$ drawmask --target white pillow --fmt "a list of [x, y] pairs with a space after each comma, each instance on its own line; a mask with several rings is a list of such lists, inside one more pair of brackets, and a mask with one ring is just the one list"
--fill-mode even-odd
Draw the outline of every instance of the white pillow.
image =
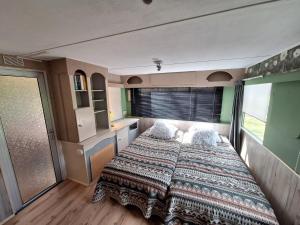
[[192, 138], [191, 140], [192, 144], [203, 145], [217, 146], [217, 137], [216, 139], [215, 131], [211, 130], [197, 130], [192, 134]]
[[206, 128], [199, 125], [195, 125], [189, 128], [189, 132], [192, 136], [196, 131], [200, 131], [200, 130], [204, 131], [208, 131], [214, 134], [211, 135], [213, 135], [217, 143], [223, 142], [219, 135], [219, 133], [210, 128]]
[[150, 135], [154, 137], [155, 138], [166, 140], [168, 140], [174, 138], [178, 129], [174, 126], [161, 121], [156, 121], [152, 127], [150, 129]]

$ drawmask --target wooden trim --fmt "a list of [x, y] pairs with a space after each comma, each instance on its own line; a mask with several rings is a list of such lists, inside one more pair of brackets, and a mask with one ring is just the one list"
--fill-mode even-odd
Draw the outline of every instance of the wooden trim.
[[242, 69], [233, 69], [221, 70], [230, 74], [234, 78], [229, 81], [223, 81], [209, 82], [206, 78], [212, 73], [219, 70], [196, 71], [167, 73], [154, 74], [134, 75], [139, 77], [144, 81], [140, 84], [128, 84], [127, 81], [131, 76], [121, 76], [121, 80], [125, 88], [138, 88], [169, 87], [207, 87], [230, 86], [234, 86], [235, 82], [244, 78], [245, 74], [245, 69], [241, 68]]
[[108, 86], [109, 87], [115, 87], [120, 88], [124, 88], [124, 84], [116, 83], [110, 83], [109, 81]]
[[13, 214], [11, 215], [2, 221], [1, 220], [0, 225], [3, 225], [8, 221], [14, 217], [15, 217], [15, 214]]

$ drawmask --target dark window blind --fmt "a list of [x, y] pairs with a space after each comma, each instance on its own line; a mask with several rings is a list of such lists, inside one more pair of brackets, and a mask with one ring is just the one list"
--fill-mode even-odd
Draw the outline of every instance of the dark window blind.
[[210, 87], [208, 88], [143, 88], [131, 89], [132, 101], [132, 113], [134, 116], [169, 119], [210, 122], [219, 122], [221, 113], [223, 89], [222, 87]]

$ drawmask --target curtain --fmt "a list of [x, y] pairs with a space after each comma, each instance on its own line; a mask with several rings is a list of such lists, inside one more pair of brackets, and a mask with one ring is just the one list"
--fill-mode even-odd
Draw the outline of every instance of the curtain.
[[193, 121], [211, 122], [220, 123], [220, 118], [222, 105], [223, 87], [194, 88], [186, 87], [181, 88], [142, 88], [132, 89], [132, 115], [135, 116], [155, 118], [169, 119]]
[[232, 117], [230, 130], [229, 139], [231, 143], [239, 155], [241, 151], [241, 131], [242, 115], [243, 99], [244, 87], [244, 83], [243, 81], [239, 81], [235, 86], [235, 92], [233, 106], [232, 113]]

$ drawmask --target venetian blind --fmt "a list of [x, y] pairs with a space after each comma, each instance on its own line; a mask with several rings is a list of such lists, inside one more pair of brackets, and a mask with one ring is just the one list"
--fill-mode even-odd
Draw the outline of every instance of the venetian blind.
[[182, 120], [210, 122], [219, 122], [220, 120], [222, 101], [223, 87], [210, 87], [208, 88], [143, 88], [131, 89], [132, 101], [132, 113], [134, 116]]

